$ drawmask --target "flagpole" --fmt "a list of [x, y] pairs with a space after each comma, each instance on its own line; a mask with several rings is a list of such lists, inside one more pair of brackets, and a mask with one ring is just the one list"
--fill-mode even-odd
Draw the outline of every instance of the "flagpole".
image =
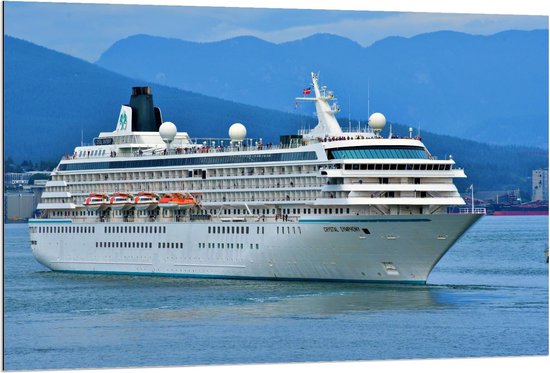
[[473, 183], [471, 186], [471, 199], [472, 211], [472, 215], [474, 212], [474, 192]]

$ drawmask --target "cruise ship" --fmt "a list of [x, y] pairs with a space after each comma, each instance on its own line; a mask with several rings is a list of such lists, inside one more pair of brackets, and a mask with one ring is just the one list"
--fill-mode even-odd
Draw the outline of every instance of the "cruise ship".
[[466, 178], [464, 170], [455, 166], [454, 159], [436, 159], [411, 129], [404, 137], [380, 135], [387, 121], [382, 113], [372, 113], [364, 129], [353, 132], [343, 131], [335, 116], [339, 109], [333, 92], [318, 83], [318, 75], [312, 73], [310, 86], [299, 99], [314, 104], [319, 123], [312, 129], [280, 137], [280, 144], [265, 143], [260, 139], [247, 138], [247, 128], [241, 123], [231, 124], [226, 138], [193, 139], [171, 122], [163, 122], [160, 109], [155, 107], [150, 87], [133, 87], [129, 105], [122, 105], [114, 132], [101, 132], [91, 145], [77, 146], [71, 156], [65, 156], [51, 174], [41, 198], [36, 217], [29, 220], [31, 247], [36, 259], [51, 270], [84, 273], [203, 277], [240, 279], [380, 282], [425, 284], [432, 269], [449, 249], [485, 212], [480, 209], [449, 209], [465, 204], [453, 182], [453, 178]]

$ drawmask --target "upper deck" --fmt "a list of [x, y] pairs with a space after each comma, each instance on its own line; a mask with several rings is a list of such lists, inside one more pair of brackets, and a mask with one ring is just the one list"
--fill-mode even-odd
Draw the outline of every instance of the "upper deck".
[[[192, 138], [185, 132], [178, 132], [176, 126], [170, 122], [162, 122], [159, 108], [152, 108], [152, 97], [149, 89], [133, 89], [130, 106], [122, 105], [117, 126], [113, 132], [103, 132], [94, 140], [94, 144], [76, 147], [73, 155], [66, 155], [61, 161], [56, 171], [71, 171], [101, 169], [147, 167], [198, 166], [222, 167], [228, 164], [310, 161], [334, 163], [336, 159], [344, 163], [351, 159], [368, 162], [378, 160], [385, 163], [389, 160], [433, 161], [438, 159], [431, 155], [418, 136], [413, 138], [411, 129], [408, 137], [397, 137], [390, 131], [389, 138], [382, 138], [381, 132], [386, 123], [385, 117], [378, 112], [370, 116], [367, 127], [346, 131], [341, 128], [335, 116], [338, 110], [328, 102], [336, 100], [334, 93], [318, 83], [318, 76], [312, 73], [312, 88], [315, 97], [300, 97], [296, 99], [314, 102], [319, 124], [309, 132], [303, 130], [297, 135], [281, 136], [281, 144], [266, 143], [262, 138], [246, 138], [246, 128], [240, 123], [233, 124], [229, 129], [229, 138]], [[148, 110], [151, 114], [148, 121], [134, 113]], [[146, 101], [141, 99], [149, 94]], [[452, 164], [454, 160], [444, 160]], [[158, 125], [158, 131], [152, 130]]]
[[[229, 138], [192, 138], [185, 132], [179, 132], [172, 122], [163, 122], [156, 131], [151, 129], [151, 122], [134, 126], [133, 107], [123, 105], [116, 129], [111, 132], [102, 132], [92, 145], [77, 146], [73, 154], [62, 159], [46, 186], [41, 208], [62, 216], [72, 216], [86, 212], [84, 202], [89, 193], [100, 193], [106, 195], [123, 192], [133, 195], [146, 192], [162, 195], [177, 192], [190, 193], [200, 199], [201, 206], [212, 214], [214, 210], [233, 205], [246, 205], [253, 209], [270, 209], [274, 215], [301, 209], [311, 209], [315, 215], [321, 207], [331, 215], [331, 209], [345, 210], [347, 214], [431, 214], [444, 212], [445, 206], [465, 204], [451, 180], [465, 177], [463, 170], [454, 168], [455, 161], [450, 159], [439, 160], [430, 153], [419, 137], [412, 137], [412, 129], [406, 137], [395, 136], [390, 129], [389, 137], [383, 138], [381, 132], [385, 124], [385, 117], [378, 113], [371, 115], [367, 129], [351, 131], [343, 131], [334, 116], [336, 111], [327, 103], [335, 96], [317, 88], [316, 76], [312, 75], [316, 98], [307, 99], [315, 102], [319, 124], [312, 130], [293, 135], [282, 136], [279, 144], [268, 143], [261, 138], [247, 138], [245, 126], [237, 122], [229, 128]], [[149, 219], [163, 212], [157, 208], [145, 211], [131, 209], [120, 211], [108, 208], [93, 216], [101, 218], [139, 217]]]

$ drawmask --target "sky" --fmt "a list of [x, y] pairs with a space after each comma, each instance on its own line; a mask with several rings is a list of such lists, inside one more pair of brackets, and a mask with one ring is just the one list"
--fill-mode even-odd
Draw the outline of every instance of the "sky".
[[[347, 0], [338, 0], [336, 9], [324, 10], [319, 8], [319, 3], [307, 0], [287, 1], [283, 0], [261, 1], [244, 0], [224, 1], [217, 0], [195, 1], [161, 1], [164, 5], [151, 5], [150, 1], [125, 1], [132, 4], [114, 4], [97, 0], [93, 2], [69, 3], [6, 1], [4, 8], [4, 34], [20, 38], [94, 63], [116, 41], [138, 33], [201, 42], [215, 41], [243, 35], [251, 35], [275, 43], [300, 39], [316, 33], [331, 33], [349, 38], [364, 46], [389, 36], [411, 37], [423, 33], [441, 30], [449, 30], [486, 35], [509, 29], [527, 30], [548, 28], [548, 10], [538, 4], [547, 2], [536, 0], [513, 1], [509, 0], [483, 0], [489, 7], [476, 6], [474, 1], [462, 0], [457, 7], [442, 7], [436, 2], [416, 0], [413, 8], [398, 0], [375, 1], [363, 0], [360, 6]], [[199, 4], [208, 6], [189, 6]]]

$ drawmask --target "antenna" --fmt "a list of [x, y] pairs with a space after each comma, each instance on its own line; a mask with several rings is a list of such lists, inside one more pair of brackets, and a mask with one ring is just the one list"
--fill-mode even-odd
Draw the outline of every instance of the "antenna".
[[370, 117], [370, 78], [368, 78], [368, 113], [367, 117]]
[[81, 146], [83, 146], [83, 127], [81, 127]]
[[348, 118], [349, 132], [351, 132], [351, 107], [350, 96], [348, 93]]
[[471, 188], [471, 201], [472, 215], [474, 212], [474, 190], [473, 183], [470, 188]]

